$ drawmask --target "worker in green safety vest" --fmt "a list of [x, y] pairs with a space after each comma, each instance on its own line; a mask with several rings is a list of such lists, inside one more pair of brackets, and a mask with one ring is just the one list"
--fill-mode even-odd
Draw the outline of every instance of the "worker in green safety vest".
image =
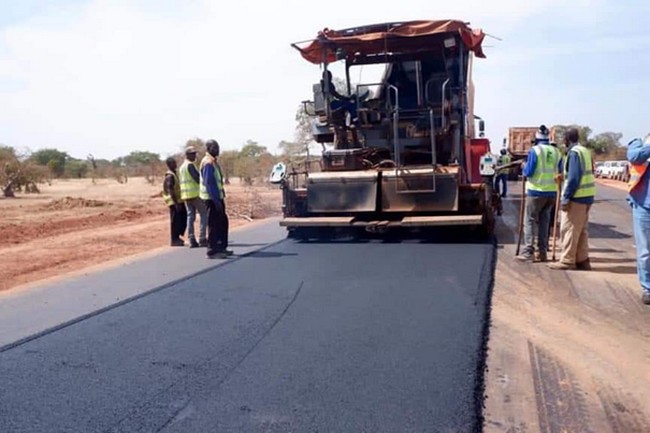
[[164, 177], [162, 198], [169, 209], [170, 217], [170, 224], [171, 246], [184, 246], [184, 242], [181, 238], [184, 234], [186, 229], [187, 217], [185, 206], [181, 198], [181, 187], [177, 172], [177, 162], [172, 156], [166, 159], [166, 164], [168, 169]]
[[208, 214], [208, 243], [207, 258], [228, 258], [233, 252], [227, 249], [228, 241], [229, 222], [225, 206], [225, 192], [222, 172], [218, 162], [218, 157], [220, 153], [220, 147], [216, 140], [208, 140], [206, 144], [207, 151], [200, 165], [201, 180], [199, 196], [204, 202], [206, 206]]
[[570, 269], [590, 270], [588, 238], [588, 218], [590, 209], [593, 203], [596, 192], [592, 155], [590, 150], [578, 143], [579, 133], [576, 128], [572, 128], [567, 131], [565, 138], [568, 150], [564, 166], [564, 180], [562, 192], [560, 222], [561, 252], [560, 261], [548, 266], [553, 269], [564, 270]]
[[526, 188], [524, 224], [524, 235], [525, 245], [522, 254], [516, 257], [518, 261], [529, 262], [534, 261], [535, 246], [533, 240], [537, 234], [537, 249], [540, 261], [546, 261], [547, 259], [550, 219], [550, 213], [556, 199], [557, 193], [556, 178], [560, 172], [561, 154], [557, 148], [550, 145], [549, 130], [542, 124], [536, 133], [535, 144], [530, 150], [522, 173], [526, 179]]
[[[495, 179], [495, 189], [503, 199], [507, 196], [507, 180], [511, 169], [507, 168], [499, 171]], [[512, 159], [505, 148], [500, 150], [500, 155], [497, 161], [497, 166], [502, 166], [510, 163]]]
[[[190, 248], [203, 247], [207, 247], [206, 229], [207, 223], [207, 210], [204, 203], [200, 198], [200, 173], [196, 162], [197, 154], [196, 148], [192, 146], [188, 146], [185, 151], [185, 160], [179, 170], [180, 189], [181, 199], [184, 201], [187, 213], [187, 228], [189, 244]], [[198, 243], [195, 234], [195, 222], [197, 212], [200, 217], [199, 236]]]

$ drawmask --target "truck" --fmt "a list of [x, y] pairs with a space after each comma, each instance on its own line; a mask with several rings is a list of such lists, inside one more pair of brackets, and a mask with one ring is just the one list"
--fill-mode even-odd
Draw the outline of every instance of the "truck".
[[[525, 160], [531, 147], [534, 143], [536, 133], [539, 129], [539, 126], [531, 127], [510, 127], [507, 142], [507, 152], [511, 155], [512, 161]], [[563, 145], [563, 131], [559, 128], [553, 126], [550, 130], [550, 141], [555, 143], [559, 146]], [[515, 166], [509, 173], [510, 180], [517, 180], [521, 174], [521, 170], [519, 166]]]
[[[271, 182], [281, 185], [283, 192], [283, 218], [279, 224], [288, 229], [289, 238], [330, 237], [337, 229], [358, 230], [380, 234], [399, 229], [422, 229], [435, 226], [466, 226], [488, 233], [493, 231], [500, 198], [493, 188], [496, 159], [490, 152], [490, 142], [485, 136], [485, 122], [474, 114], [474, 87], [472, 81], [472, 65], [475, 58], [485, 58], [481, 45], [486, 34], [461, 20], [395, 22], [362, 26], [338, 30], [324, 29], [312, 40], [291, 44], [307, 62], [320, 66], [322, 73], [320, 81], [312, 86], [313, 99], [303, 102], [305, 111], [313, 120], [313, 140], [322, 145], [322, 168], [317, 172], [278, 164], [272, 171]], [[360, 69], [371, 66], [380, 70], [379, 77], [368, 82], [353, 82], [350, 77], [358, 77]], [[338, 90], [330, 70], [336, 65], [342, 66], [344, 87]]]

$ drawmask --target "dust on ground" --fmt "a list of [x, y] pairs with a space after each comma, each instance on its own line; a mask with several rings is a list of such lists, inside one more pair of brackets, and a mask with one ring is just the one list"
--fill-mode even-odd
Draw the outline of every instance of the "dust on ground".
[[[169, 245], [169, 217], [168, 210], [159, 195], [161, 187], [158, 183], [151, 186], [144, 178], [130, 178], [127, 184], [121, 184], [111, 179], [98, 179], [94, 185], [90, 179], [58, 180], [41, 188], [41, 194], [20, 194], [14, 199], [0, 199], [0, 291], [36, 281]], [[257, 220], [280, 214], [281, 204], [281, 194], [278, 188], [270, 185], [244, 186], [234, 180], [227, 188], [227, 208], [232, 228]]]
[[[640, 304], [641, 291], [636, 274], [636, 258], [630, 211], [626, 201], [625, 184], [611, 180], [599, 180], [599, 195], [590, 212], [589, 242], [592, 271], [552, 271], [542, 263], [520, 263], [514, 260], [516, 249], [519, 200], [518, 185], [512, 185], [514, 193], [504, 202], [504, 213], [500, 220], [497, 236], [500, 245], [492, 307], [486, 383], [485, 433], [571, 432], [634, 433], [650, 433], [650, 410], [646, 403], [650, 397], [650, 371], [647, 366], [650, 355], [650, 307]], [[612, 186], [620, 191], [605, 188], [601, 185]]]

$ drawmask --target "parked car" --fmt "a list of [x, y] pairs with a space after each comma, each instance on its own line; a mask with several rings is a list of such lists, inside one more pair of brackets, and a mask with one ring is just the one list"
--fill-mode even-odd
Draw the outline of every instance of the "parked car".
[[602, 161], [596, 161], [594, 164], [594, 173], [595, 177], [601, 177], [602, 168], [604, 164], [604, 162]]
[[613, 178], [616, 180], [627, 182], [629, 181], [629, 163], [625, 159], [621, 161], [615, 161], [616, 165], [614, 170], [614, 174]]
[[605, 161], [600, 168], [600, 173], [599, 177], [610, 179], [612, 179], [615, 171], [616, 170], [617, 162], [615, 161]]

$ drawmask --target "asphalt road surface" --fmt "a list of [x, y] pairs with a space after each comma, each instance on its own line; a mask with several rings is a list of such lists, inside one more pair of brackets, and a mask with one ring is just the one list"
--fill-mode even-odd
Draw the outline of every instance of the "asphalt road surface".
[[82, 432], [472, 432], [481, 430], [481, 415], [485, 334], [496, 253], [492, 243], [453, 243], [441, 239], [437, 241], [300, 243], [288, 240], [213, 270], [4, 351], [0, 355], [0, 432]]

